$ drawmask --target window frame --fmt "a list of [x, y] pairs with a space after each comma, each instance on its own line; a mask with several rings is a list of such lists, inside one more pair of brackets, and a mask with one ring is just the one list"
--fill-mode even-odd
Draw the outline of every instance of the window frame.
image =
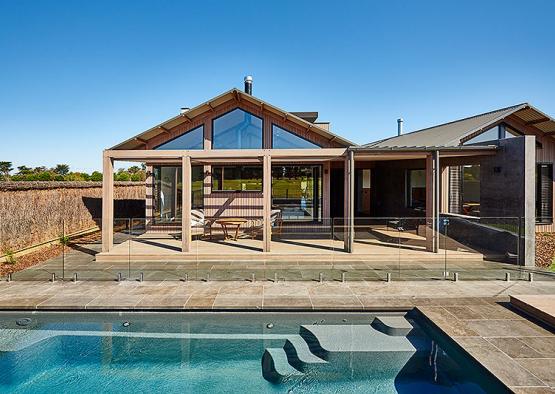
[[[414, 209], [412, 210], [425, 208], [425, 202], [423, 207], [415, 206], [412, 204], [412, 200], [411, 177], [411, 172], [416, 171], [424, 171], [424, 175], [426, 170], [425, 168], [408, 168], [405, 172], [405, 204], [406, 208], [412, 209]], [[425, 180], [424, 189], [426, 188], [426, 182]]]
[[[290, 130], [283, 127], [273, 122], [271, 123], [270, 138], [270, 145], [271, 149], [312, 149], [323, 148], [321, 145], [308, 139], [301, 136], [295, 133]], [[286, 132], [290, 133], [290, 134], [316, 146], [316, 148], [311, 147], [309, 148], [274, 148], [274, 127], [276, 127], [285, 131]]]
[[[555, 178], [555, 166], [553, 162], [536, 162], [536, 179], [535, 190], [536, 194], [535, 209], [535, 223], [539, 225], [549, 225], [553, 224], [554, 220], [553, 216], [554, 204], [554, 200], [553, 202], [555, 191], [553, 185]], [[542, 216], [543, 220], [538, 218], [538, 211], [539, 199], [538, 201], [539, 193], [538, 193], [540, 186], [538, 176], [538, 167], [548, 165], [551, 169], [551, 183], [550, 181], [551, 189], [551, 194], [550, 209], [551, 217], [543, 217]]]
[[[211, 136], [210, 145], [211, 149], [218, 150], [223, 150], [236, 149], [240, 150], [245, 149], [264, 149], [264, 121], [263, 117], [258, 116], [249, 111], [246, 110], [240, 107], [236, 107], [211, 119]], [[229, 114], [235, 110], [239, 110], [249, 114], [250, 115], [257, 118], [261, 120], [261, 147], [259, 148], [214, 148], [215, 134], [215, 126], [214, 128], [215, 121]]]

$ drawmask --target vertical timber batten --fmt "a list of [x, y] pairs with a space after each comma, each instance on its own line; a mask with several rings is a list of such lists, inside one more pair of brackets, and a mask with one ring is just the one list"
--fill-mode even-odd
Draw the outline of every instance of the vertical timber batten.
[[109, 252], [113, 247], [113, 233], [114, 211], [114, 181], [113, 183], [114, 175], [114, 168], [113, 159], [104, 152], [103, 161], [103, 177], [102, 200], [102, 252]]
[[191, 210], [192, 206], [191, 197], [191, 190], [192, 186], [191, 175], [191, 160], [189, 156], [183, 156], [182, 159], [182, 252], [190, 252], [192, 239], [191, 236]]
[[271, 185], [271, 157], [267, 152], [263, 157], [263, 252], [270, 252], [271, 248], [271, 224], [270, 220], [271, 210], [271, 192], [272, 194]]

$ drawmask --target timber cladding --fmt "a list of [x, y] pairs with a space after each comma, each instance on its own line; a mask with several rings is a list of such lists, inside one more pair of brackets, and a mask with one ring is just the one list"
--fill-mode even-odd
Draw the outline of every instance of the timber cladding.
[[[15, 251], [59, 238], [63, 233], [70, 234], [101, 226], [102, 206], [102, 182], [0, 182], [0, 256], [3, 249], [9, 249]], [[145, 217], [145, 184], [140, 182], [115, 182], [114, 193], [115, 217]]]

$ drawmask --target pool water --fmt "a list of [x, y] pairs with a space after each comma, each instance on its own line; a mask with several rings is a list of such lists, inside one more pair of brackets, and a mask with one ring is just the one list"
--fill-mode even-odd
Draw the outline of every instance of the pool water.
[[[52, 393], [69, 392], [92, 393], [150, 393], [154, 392], [215, 393], [325, 393], [466, 392], [505, 392], [504, 388], [484, 371], [419, 320], [398, 314], [386, 315], [406, 319], [414, 329], [405, 335], [379, 332], [374, 327], [375, 314], [365, 313], [337, 314], [281, 313], [76, 313], [0, 313], [0, 391], [18, 393]], [[287, 341], [295, 344], [297, 354], [282, 350]]]

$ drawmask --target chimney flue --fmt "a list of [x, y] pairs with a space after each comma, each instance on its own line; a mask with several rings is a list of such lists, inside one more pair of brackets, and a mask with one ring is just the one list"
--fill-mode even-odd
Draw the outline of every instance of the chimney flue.
[[252, 84], [253, 80], [252, 76], [249, 75], [244, 78], [244, 90], [246, 94], [252, 95]]
[[398, 136], [402, 135], [403, 133], [403, 122], [404, 122], [402, 118], [398, 118], [400, 119], [397, 119], [398, 127]]
[[188, 107], [181, 107], [180, 110], [180, 114], [183, 114], [189, 111], [191, 109]]

